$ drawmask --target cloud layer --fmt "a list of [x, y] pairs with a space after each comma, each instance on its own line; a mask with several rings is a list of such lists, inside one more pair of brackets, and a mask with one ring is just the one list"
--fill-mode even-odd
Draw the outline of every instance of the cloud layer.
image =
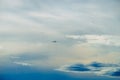
[[[28, 63], [32, 64], [32, 66], [37, 66], [39, 69], [41, 66], [49, 68], [52, 67], [52, 69], [56, 68], [65, 64], [81, 63], [85, 63], [84, 64], [76, 65], [77, 67], [81, 66], [81, 68], [77, 69], [78, 68], [71, 67], [71, 69], [76, 70], [83, 70], [85, 73], [87, 69], [89, 73], [92, 69], [88, 69], [88, 65], [83, 65], [89, 63], [90, 63], [94, 61], [103, 63], [102, 62], [119, 64], [120, 62], [120, 26], [120, 1], [118, 0], [0, 0], [0, 66], [13, 63], [26, 66], [29, 65]], [[115, 69], [115, 73], [110, 75], [116, 75], [120, 72], [116, 70]], [[92, 66], [92, 68], [97, 69], [99, 69], [94, 66], [101, 66], [101, 64], [97, 65]], [[51, 42], [53, 41], [58, 41], [55, 43]], [[100, 73], [103, 70], [101, 69]]]
[[94, 45], [98, 44], [96, 45], [101, 45], [114, 46], [120, 46], [120, 41], [119, 43], [120, 37], [120, 36], [110, 35], [66, 35], [66, 38], [74, 39], [79, 41], [81, 43], [96, 44]]
[[80, 63], [66, 66], [64, 66], [59, 69], [56, 69], [60, 71], [70, 72], [85, 73], [93, 73], [97, 75], [105, 76], [116, 77], [120, 77], [120, 65], [116, 64], [103, 63], [93, 62], [94, 63], [86, 64], [82, 64]]

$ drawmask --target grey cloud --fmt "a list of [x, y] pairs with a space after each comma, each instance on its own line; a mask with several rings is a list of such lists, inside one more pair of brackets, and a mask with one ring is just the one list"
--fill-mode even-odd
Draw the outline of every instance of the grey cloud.
[[83, 63], [70, 65], [69, 66], [65, 66], [57, 70], [68, 72], [72, 72], [83, 73], [93, 73], [97, 75], [104, 76], [116, 77], [120, 77], [120, 65], [116, 64], [103, 63], [93, 62], [94, 63], [86, 64], [81, 64]]
[[[66, 34], [67, 33], [72, 33], [81, 32], [85, 34], [89, 33], [94, 34], [114, 34], [118, 35], [119, 33], [119, 18], [118, 20], [120, 10], [119, 9], [119, 1], [117, 0], [109, 0], [109, 2], [108, 4], [108, 0], [104, 1], [104, 0], [99, 1], [93, 0], [90, 1], [86, 0], [85, 1], [81, 0], [73, 0], [67, 1], [69, 0], [63, 0], [59, 1], [54, 0], [48, 1], [50, 0], [43, 0], [37, 1], [39, 0], [29, 1], [23, 0], [19, 0], [17, 1], [21, 1], [22, 6], [21, 6], [16, 10], [17, 9], [13, 10], [15, 8], [11, 8], [8, 10], [2, 12], [7, 13], [12, 12], [15, 14], [25, 18], [25, 19], [30, 20], [30, 18], [33, 22], [40, 23], [44, 24], [46, 28], [51, 28], [56, 31], [62, 33]], [[38, 17], [34, 17], [36, 16], [31, 17], [30, 15], [27, 15], [31, 12], [41, 14], [41, 13], [48, 14], [53, 16], [57, 16], [50, 19], [49, 19]], [[59, 18], [63, 17], [63, 19], [60, 19], [56, 20], [56, 17]], [[4, 8], [10, 5], [7, 5], [2, 8]], [[25, 27], [26, 27], [26, 25], [22, 25]], [[39, 23], [38, 26], [40, 26]], [[6, 23], [8, 23], [7, 21]], [[29, 22], [30, 24], [30, 21]]]

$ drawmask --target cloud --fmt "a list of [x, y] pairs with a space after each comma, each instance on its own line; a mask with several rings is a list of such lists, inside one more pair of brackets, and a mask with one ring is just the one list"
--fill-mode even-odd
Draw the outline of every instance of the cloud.
[[[113, 60], [116, 64], [116, 62], [120, 61], [119, 59], [120, 53], [119, 55], [120, 50], [116, 50], [116, 46], [120, 46], [120, 39], [118, 35], [120, 34], [119, 19], [119, 1], [117, 0], [110, 0], [108, 3], [108, 0], [102, 0], [98, 1], [92, 0], [93, 1], [85, 0], [0, 0], [0, 43], [3, 47], [3, 49], [0, 49], [0, 63], [1, 65], [7, 63], [9, 63], [8, 57], [13, 56], [18, 56], [22, 55], [19, 59], [14, 57], [12, 60], [20, 60], [21, 59], [29, 61], [35, 64], [38, 64], [39, 67], [43, 65], [48, 66], [60, 66], [67, 63], [82, 62], [87, 63], [85, 62], [97, 61], [95, 60], [101, 61], [112, 62]], [[107, 47], [98, 47], [88, 46], [91, 45], [107, 45]], [[52, 44], [50, 43], [54, 40], [58, 40], [58, 44]], [[79, 34], [77, 35], [67, 35], [67, 39], [63, 36], [67, 34]], [[38, 60], [39, 58], [43, 59], [44, 57], [46, 60], [44, 64], [42, 60]], [[109, 46], [114, 46], [112, 47], [108, 49]], [[29, 55], [23, 55], [24, 54], [28, 53], [27, 54]], [[71, 38], [75, 40], [73, 40], [69, 39]], [[40, 43], [42, 45], [37, 45]], [[86, 44], [87, 45], [82, 45], [82, 44]], [[41, 57], [39, 56], [44, 55]]]
[[2, 5], [1, 3], [2, 8], [15, 8], [18, 7], [16, 8], [23, 6], [23, 0], [1, 0]]
[[116, 64], [102, 63], [94, 62], [89, 64], [85, 64], [79, 63], [81, 64], [75, 64], [64, 66], [59, 69], [56, 69], [60, 71], [70, 72], [85, 73], [92, 73], [102, 76], [118, 77], [120, 77], [120, 65]]
[[85, 41], [82, 43], [92, 44], [96, 44], [94, 45], [98, 44], [96, 45], [102, 45], [115, 46], [120, 46], [120, 41], [119, 43], [120, 37], [120, 36], [112, 35], [66, 35], [66, 38], [74, 39], [80, 41], [78, 42], [83, 41]]
[[61, 15], [57, 15], [49, 13], [41, 12], [29, 12], [28, 15], [34, 18], [41, 19], [51, 19], [60, 20], [63, 19], [61, 20], [67, 19], [65, 17]]
[[24, 62], [12, 62], [15, 64], [23, 66], [31, 66], [32, 64]]
[[118, 70], [110, 74], [112, 76], [120, 77], [120, 69], [118, 69]]
[[[109, 3], [108, 4], [107, 1], [92, 1], [92, 2], [80, 0], [81, 1], [75, 0], [77, 1], [72, 0], [70, 1], [66, 0], [58, 1], [50, 0], [52, 1], [46, 0], [39, 0], [41, 1], [36, 0], [32, 1], [24, 0], [2, 0], [2, 1], [0, 5], [4, 6], [1, 8], [3, 8], [1, 13], [6, 14], [1, 16], [0, 17], [4, 16], [3, 17], [1, 21], [3, 21], [5, 18], [7, 22], [4, 23], [7, 24], [13, 24], [14, 27], [19, 26], [19, 30], [27, 27], [27, 29], [32, 25], [34, 29], [35, 26], [42, 26], [39, 24], [44, 24], [47, 29], [51, 27], [53, 31], [64, 33], [70, 33], [80, 31], [78, 32], [82, 32], [89, 33], [87, 32], [96, 33], [100, 33], [104, 32], [107, 33], [111, 33], [111, 34], [115, 33], [119, 34], [119, 21], [118, 23], [117, 19], [119, 15], [115, 15], [120, 11], [115, 9], [120, 6], [114, 5], [119, 3], [120, 2], [114, 1], [109, 1]], [[40, 28], [39, 30], [44, 31], [46, 31], [42, 29], [44, 28], [43, 26], [41, 30]], [[5, 29], [9, 28], [10, 25], [7, 25], [9, 26]], [[6, 10], [6, 8], [7, 6], [8, 10]], [[29, 31], [30, 30], [25, 30], [27, 31], [25, 32]], [[13, 6], [12, 8], [9, 6]], [[7, 19], [6, 17], [8, 17], [8, 21]], [[10, 22], [13, 21], [14, 19], [14, 22]], [[13, 13], [12, 14], [12, 15], [9, 14]], [[50, 20], [47, 19], [50, 18]], [[4, 27], [4, 25], [1, 26]], [[103, 6], [104, 3], [105, 5]], [[115, 4], [113, 5], [110, 4]], [[106, 2], [107, 4], [106, 6]], [[19, 5], [19, 9], [18, 7]], [[86, 23], [87, 21], [87, 25]], [[44, 18], [46, 19], [43, 19]], [[56, 20], [57, 19], [59, 20]], [[16, 25], [17, 24], [19, 25]]]
[[16, 56], [12, 56], [9, 58], [14, 59], [20, 59], [20, 57]]
[[67, 70], [76, 71], [89, 71], [91, 70], [84, 65], [82, 64], [76, 64], [67, 68], [69, 69]]
[[114, 64], [107, 64], [95, 62], [92, 63], [88, 65], [94, 67], [120, 67], [120, 65]]

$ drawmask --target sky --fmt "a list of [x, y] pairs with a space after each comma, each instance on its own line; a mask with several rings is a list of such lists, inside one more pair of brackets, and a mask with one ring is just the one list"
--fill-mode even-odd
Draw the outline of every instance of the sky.
[[[62, 79], [71, 80], [111, 80], [118, 80], [120, 77], [120, 30], [120, 0], [0, 0], [0, 80], [27, 80], [25, 79], [33, 80], [34, 78], [43, 80], [47, 80], [51, 79], [56, 80]], [[25, 74], [21, 74], [25, 72]], [[29, 75], [31, 75], [30, 77], [29, 79]], [[48, 78], [45, 77], [48, 76]]]

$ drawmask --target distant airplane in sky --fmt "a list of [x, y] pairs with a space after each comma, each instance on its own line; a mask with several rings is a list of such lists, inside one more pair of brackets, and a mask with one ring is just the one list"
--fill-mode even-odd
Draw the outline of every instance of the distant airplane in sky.
[[51, 42], [56, 43], [58, 41], [53, 41]]

